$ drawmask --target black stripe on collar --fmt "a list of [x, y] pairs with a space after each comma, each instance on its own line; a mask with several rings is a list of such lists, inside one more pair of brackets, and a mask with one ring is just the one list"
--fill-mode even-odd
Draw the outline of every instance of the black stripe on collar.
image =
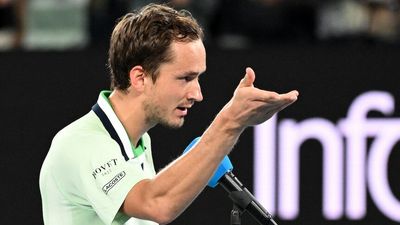
[[124, 149], [122, 142], [113, 126], [112, 125], [110, 121], [104, 112], [98, 104], [97, 102], [92, 108], [92, 109], [101, 121], [103, 125], [106, 129], [110, 135], [112, 139], [114, 139], [118, 144], [120, 146], [121, 152], [127, 162], [129, 159]]

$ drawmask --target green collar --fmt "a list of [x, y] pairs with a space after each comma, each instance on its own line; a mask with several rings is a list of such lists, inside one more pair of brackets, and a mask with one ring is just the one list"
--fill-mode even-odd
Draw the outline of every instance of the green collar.
[[[138, 144], [138, 146], [136, 147], [131, 143], [132, 152], [133, 152], [135, 158], [141, 155], [144, 151], [145, 150], [143, 140], [142, 142], [142, 138], [140, 138]], [[109, 100], [109, 97], [111, 93], [112, 92], [108, 90], [104, 90], [100, 92], [100, 94], [108, 103], [111, 107], [113, 107], [112, 106]]]

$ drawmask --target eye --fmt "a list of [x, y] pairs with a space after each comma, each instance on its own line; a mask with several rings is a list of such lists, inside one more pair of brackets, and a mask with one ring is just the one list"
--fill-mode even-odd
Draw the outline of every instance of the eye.
[[183, 76], [185, 77], [180, 77], [179, 80], [183, 80], [187, 82], [189, 82], [195, 79], [197, 77], [195, 76]]

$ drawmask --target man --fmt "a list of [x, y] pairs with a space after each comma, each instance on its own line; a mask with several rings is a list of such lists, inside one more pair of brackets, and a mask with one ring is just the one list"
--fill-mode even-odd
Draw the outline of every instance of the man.
[[126, 222], [132, 224], [165, 224], [170, 222], [183, 212], [203, 189], [225, 155], [229, 153], [245, 128], [265, 121], [277, 112], [295, 101], [298, 95], [297, 91], [281, 94], [258, 89], [253, 86], [255, 75], [253, 69], [247, 68], [245, 76], [240, 82], [232, 98], [218, 114], [192, 150], [174, 161], [159, 173], [155, 173], [151, 154], [150, 137], [146, 132], [157, 124], [178, 128], [182, 126], [185, 117], [193, 104], [203, 99], [199, 83], [199, 77], [206, 69], [206, 55], [202, 40], [202, 30], [193, 18], [185, 11], [176, 11], [166, 6], [153, 4], [145, 7], [136, 13], [129, 13], [119, 21], [112, 34], [109, 53], [109, 64], [111, 72], [112, 92], [101, 92], [97, 103], [89, 113], [60, 131], [54, 138], [49, 152], [43, 164], [40, 175], [40, 187], [42, 196], [44, 221], [46, 225], [121, 224]]

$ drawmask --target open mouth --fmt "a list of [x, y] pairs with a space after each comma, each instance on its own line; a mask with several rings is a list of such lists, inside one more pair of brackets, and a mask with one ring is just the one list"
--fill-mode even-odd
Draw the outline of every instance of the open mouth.
[[179, 116], [186, 116], [188, 112], [188, 108], [186, 107], [177, 107], [178, 113], [179, 111]]

